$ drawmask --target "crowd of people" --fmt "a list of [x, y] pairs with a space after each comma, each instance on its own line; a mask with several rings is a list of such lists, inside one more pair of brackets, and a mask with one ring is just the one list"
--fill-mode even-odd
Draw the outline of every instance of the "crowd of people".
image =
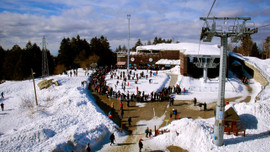
[[[165, 87], [160, 90], [156, 92], [152, 91], [150, 94], [146, 94], [144, 91], [140, 91], [136, 86], [136, 93], [130, 93], [127, 88], [130, 84], [129, 83], [133, 81], [135, 84], [142, 79], [148, 79], [150, 85], [152, 82], [152, 77], [157, 76], [159, 71], [147, 71], [146, 73], [143, 71], [140, 72], [135, 70], [126, 71], [114, 69], [108, 67], [104, 67], [106, 68], [101, 68], [92, 73], [90, 77], [90, 81], [88, 87], [89, 90], [94, 91], [98, 94], [107, 96], [109, 98], [114, 98], [120, 101], [120, 119], [122, 119], [124, 114], [123, 102], [126, 102], [129, 108], [131, 101], [139, 102], [164, 101], [169, 101], [169, 105], [172, 106], [174, 105], [174, 98], [173, 94], [184, 94], [188, 92], [185, 88], [181, 89], [179, 85], [172, 87]], [[112, 86], [108, 86], [106, 80], [106, 75], [109, 75], [110, 80], [114, 78], [116, 83]], [[114, 101], [111, 105], [111, 110], [108, 115], [112, 120], [115, 111], [114, 106]], [[179, 119], [179, 115], [177, 109], [173, 109], [170, 115], [171, 118], [174, 114], [175, 119]], [[147, 128], [145, 132], [147, 138], [152, 136], [152, 131]], [[110, 137], [111, 145], [114, 145], [115, 138], [113, 134]], [[127, 121], [129, 126], [131, 126], [131, 117], [129, 116]], [[203, 104], [199, 103], [198, 106], [200, 107], [204, 106], [204, 109], [206, 109], [206, 103]], [[143, 145], [140, 139], [139, 144], [140, 151], [142, 149]], [[194, 98], [194, 106], [197, 106], [197, 100], [198, 99]]]
[[[105, 68], [102, 69], [100, 69], [96, 70], [96, 72], [92, 74], [90, 83], [89, 88], [101, 95], [106, 95], [107, 97], [114, 98], [119, 100], [128, 102], [133, 101], [141, 102], [152, 101], [163, 101], [170, 100], [171, 96], [171, 94], [175, 93], [178, 94], [184, 93], [186, 92], [185, 87], [182, 92], [181, 89], [179, 85], [177, 85], [173, 87], [165, 87], [160, 90], [155, 92], [153, 90], [150, 94], [143, 92], [145, 91], [140, 91], [138, 87], [136, 87], [136, 92], [131, 93], [125, 88], [129, 86], [129, 82], [134, 81], [135, 81], [135, 84], [139, 81], [144, 78], [149, 80], [149, 83], [153, 83], [151, 77], [156, 76], [158, 75], [158, 71], [152, 72], [154, 71], [147, 72], [147, 74], [146, 75], [143, 71], [139, 73], [136, 73], [136, 70], [130, 70], [129, 72], [123, 71], [119, 71], [115, 69]], [[117, 80], [113, 87], [110, 87], [106, 85], [106, 79], [105, 81], [106, 74], [110, 74], [110, 79], [115, 79]], [[118, 87], [119, 85], [121, 85], [122, 93]], [[91, 88], [92, 84], [95, 87]]]

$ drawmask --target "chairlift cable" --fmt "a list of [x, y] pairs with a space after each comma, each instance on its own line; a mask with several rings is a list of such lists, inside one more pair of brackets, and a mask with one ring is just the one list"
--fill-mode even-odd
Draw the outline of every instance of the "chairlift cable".
[[207, 18], [208, 18], [211, 12], [214, 5], [216, 1], [217, 0], [214, 0], [214, 1], [208, 13]]
[[[217, 0], [214, 0], [214, 1], [208, 13], [207, 18], [208, 18], [211, 12], [214, 5], [216, 1]], [[198, 53], [198, 55], [200, 51], [201, 39], [199, 42], [199, 46]], [[205, 24], [204, 22], [204, 24], [203, 27]]]
[[263, 28], [269, 26], [270, 26], [270, 24], [268, 24], [264, 25], [256, 28]]

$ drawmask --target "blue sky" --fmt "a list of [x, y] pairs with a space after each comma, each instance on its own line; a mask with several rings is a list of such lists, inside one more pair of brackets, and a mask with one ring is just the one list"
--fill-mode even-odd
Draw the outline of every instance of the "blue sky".
[[[0, 44], [3, 48], [8, 49], [17, 44], [24, 48], [28, 40], [41, 46], [42, 37], [45, 35], [48, 43], [47, 47], [53, 55], [57, 55], [61, 40], [65, 37], [72, 37], [79, 35], [84, 38], [89, 42], [91, 38], [103, 35], [107, 37], [113, 51], [119, 45], [127, 45], [128, 33], [128, 25], [127, 14], [131, 14], [130, 37], [131, 35], [131, 46], [134, 46], [135, 42], [140, 38], [144, 44], [149, 40], [153, 40], [155, 36], [182, 42], [192, 42], [199, 43], [200, 32], [204, 22], [198, 18], [206, 16], [214, 0], [126, 0], [79, 0], [77, 1], [71, 0], [0, 0]], [[251, 17], [252, 24], [258, 27], [263, 25], [270, 24], [270, 0], [217, 0], [210, 16]], [[255, 42], [260, 43], [268, 36], [270, 36], [270, 26], [263, 28], [259, 28], [259, 32], [251, 36]], [[219, 38], [214, 38], [213, 43], [219, 43]]]

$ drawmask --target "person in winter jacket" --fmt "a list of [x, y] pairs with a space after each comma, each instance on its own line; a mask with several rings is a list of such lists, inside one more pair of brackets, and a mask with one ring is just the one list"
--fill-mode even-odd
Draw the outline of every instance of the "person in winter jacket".
[[139, 142], [138, 146], [139, 144], [139, 152], [141, 152], [141, 151], [143, 147], [142, 139], [140, 139]]
[[148, 139], [149, 132], [149, 128], [147, 127], [145, 131], [146, 136]]
[[85, 149], [85, 152], [91, 152], [90, 143], [87, 143], [87, 145]]
[[115, 144], [115, 142], [114, 144], [115, 138], [114, 133], [112, 133], [110, 137], [110, 141], [111, 141], [110, 145]]

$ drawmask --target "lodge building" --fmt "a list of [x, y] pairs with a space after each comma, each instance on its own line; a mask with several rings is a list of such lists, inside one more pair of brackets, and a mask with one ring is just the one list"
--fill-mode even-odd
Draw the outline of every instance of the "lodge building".
[[[197, 78], [202, 77], [216, 77], [219, 75], [218, 70], [219, 72], [220, 49], [217, 45], [211, 45], [191, 43], [160, 43], [162, 44], [140, 46], [136, 47], [136, 52], [130, 52], [130, 57], [129, 66], [132, 68], [148, 68], [152, 69], [163, 68], [171, 68], [175, 66], [180, 66], [180, 74], [186, 76], [191, 76]], [[117, 66], [126, 66], [127, 62], [127, 53], [117, 53]]]

